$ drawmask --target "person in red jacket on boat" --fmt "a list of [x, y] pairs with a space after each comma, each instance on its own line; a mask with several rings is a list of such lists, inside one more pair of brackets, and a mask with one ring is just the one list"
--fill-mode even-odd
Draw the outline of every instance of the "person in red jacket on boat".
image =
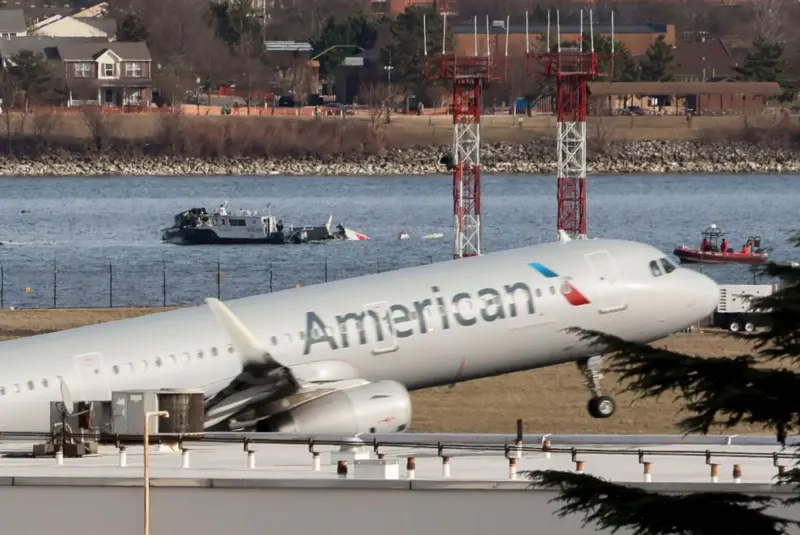
[[747, 255], [751, 254], [751, 250], [752, 242], [748, 241], [743, 247], [741, 251], [741, 254]]
[[710, 243], [708, 239], [704, 237], [701, 244], [701, 252], [705, 252], [710, 250]]
[[723, 238], [721, 242], [720, 251], [724, 254], [728, 252], [729, 245], [727, 239]]

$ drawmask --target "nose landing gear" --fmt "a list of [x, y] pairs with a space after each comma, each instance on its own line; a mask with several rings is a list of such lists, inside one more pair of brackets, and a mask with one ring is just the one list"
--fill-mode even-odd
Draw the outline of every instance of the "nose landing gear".
[[602, 356], [596, 356], [585, 360], [578, 361], [578, 367], [584, 377], [585, 382], [592, 395], [587, 405], [588, 412], [594, 418], [608, 418], [613, 415], [616, 409], [616, 405], [613, 398], [602, 394], [599, 384], [603, 376], [601, 372], [602, 368]]

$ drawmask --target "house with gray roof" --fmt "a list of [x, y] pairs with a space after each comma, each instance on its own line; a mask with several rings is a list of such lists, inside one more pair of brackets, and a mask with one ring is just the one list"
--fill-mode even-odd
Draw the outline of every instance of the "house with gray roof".
[[137, 105], [149, 106], [152, 101], [152, 83], [151, 70], [152, 58], [145, 42], [68, 42], [57, 45], [64, 82], [69, 95], [67, 105], [72, 106], [90, 102], [110, 106]]
[[0, 38], [5, 38], [17, 36], [27, 36], [27, 26], [23, 9], [0, 9]]
[[18, 55], [21, 51], [26, 50], [43, 57], [50, 62], [51, 66], [56, 74], [60, 74], [61, 70], [61, 59], [58, 48], [59, 45], [71, 43], [86, 43], [90, 42], [99, 43], [105, 43], [108, 41], [104, 38], [60, 38], [33, 36], [22, 36], [20, 37], [13, 37], [4, 39], [0, 39], [0, 66], [6, 68], [14, 64], [14, 57]]

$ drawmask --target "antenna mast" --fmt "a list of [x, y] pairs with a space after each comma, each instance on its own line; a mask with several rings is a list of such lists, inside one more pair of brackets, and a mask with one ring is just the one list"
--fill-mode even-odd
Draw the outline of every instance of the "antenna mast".
[[[475, 15], [472, 28], [467, 27], [467, 34], [474, 33], [474, 56], [458, 56], [455, 52], [448, 53], [446, 43], [446, 17], [445, 13], [442, 37], [442, 55], [432, 57], [428, 55], [427, 34], [424, 39], [425, 45], [425, 75], [427, 80], [452, 84], [453, 116], [453, 140], [451, 161], [447, 168], [453, 172], [453, 216], [454, 220], [453, 257], [457, 259], [482, 254], [481, 197], [480, 172], [480, 125], [483, 87], [490, 82], [505, 80], [507, 67], [509, 19], [498, 24], [505, 29], [506, 38], [505, 51], [506, 57], [501, 69], [497, 67], [497, 54], [492, 58], [491, 37], [500, 33], [496, 31], [497, 23], [490, 25], [488, 14], [486, 18], [486, 43], [485, 54], [480, 55], [478, 21]], [[427, 22], [423, 16], [423, 28], [427, 33]]]
[[[582, 8], [576, 44], [562, 42], [560, 14], [556, 9], [556, 46], [554, 51], [550, 41], [551, 29], [549, 10], [547, 16], [547, 41], [545, 51], [540, 53], [529, 51], [526, 55], [528, 62], [528, 72], [535, 76], [543, 76], [555, 80], [556, 90], [558, 175], [557, 180], [557, 233], [566, 232], [572, 239], [587, 239], [587, 170], [586, 163], [587, 141], [586, 137], [587, 97], [588, 82], [598, 77], [598, 57], [594, 47], [594, 24], [592, 11], [588, 10], [589, 34], [589, 43], [584, 43], [584, 12]], [[531, 64], [536, 64], [539, 69], [531, 68]], [[612, 40], [613, 44], [613, 17], [612, 13]]]

